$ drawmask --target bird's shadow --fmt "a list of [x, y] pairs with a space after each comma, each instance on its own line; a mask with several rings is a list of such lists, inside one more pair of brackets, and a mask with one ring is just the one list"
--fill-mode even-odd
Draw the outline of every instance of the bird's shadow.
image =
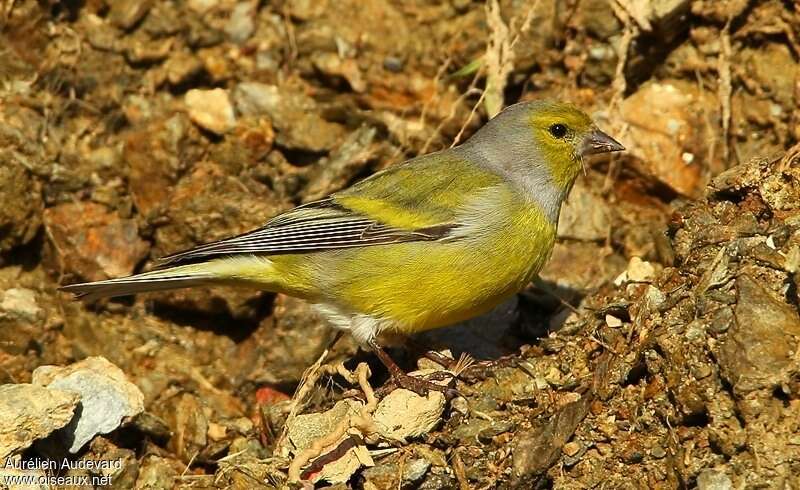
[[537, 280], [535, 284], [483, 315], [455, 325], [421, 333], [413, 337], [409, 345], [412, 351], [448, 349], [456, 359], [462, 354], [467, 354], [478, 360], [492, 360], [518, 352], [522, 346], [533, 344], [553, 331], [559, 330], [567, 317], [581, 301], [586, 293], [550, 282]]

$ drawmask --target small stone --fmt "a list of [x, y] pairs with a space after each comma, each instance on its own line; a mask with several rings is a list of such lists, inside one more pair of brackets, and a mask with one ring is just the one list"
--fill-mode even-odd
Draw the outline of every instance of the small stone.
[[386, 56], [383, 61], [383, 67], [387, 70], [393, 72], [398, 73], [402, 71], [405, 65], [402, 59], [392, 56]]
[[693, 86], [680, 80], [645, 83], [622, 103], [621, 111], [624, 122], [632, 128], [624, 142], [629, 154], [640, 162], [642, 170], [684, 195], [699, 196], [703, 188], [703, 176], [706, 168], [722, 170], [718, 152], [714, 161], [704, 161], [702, 166], [697, 162], [687, 165], [683, 154], [707, 155], [715, 140], [704, 125], [703, 118], [718, 111], [718, 104], [715, 98]]
[[431, 467], [431, 463], [425, 459], [420, 458], [409, 461], [405, 466], [403, 476], [404, 483], [408, 484], [412, 484], [422, 479]]
[[11, 288], [0, 294], [2, 301], [0, 301], [0, 318], [6, 315], [29, 322], [33, 322], [43, 317], [43, 311], [36, 302], [36, 296], [34, 291], [26, 288]]
[[[52, 268], [58, 269], [62, 267], [65, 271], [74, 273], [87, 280], [100, 280], [128, 275], [132, 273], [136, 265], [147, 256], [150, 245], [139, 237], [136, 221], [132, 219], [120, 219], [117, 214], [109, 211], [105, 206], [91, 202], [64, 203], [47, 209], [44, 214], [45, 225], [53, 245], [50, 251]], [[51, 256], [57, 254], [57, 259]]]
[[440, 423], [445, 405], [445, 398], [442, 392], [431, 390], [424, 398], [414, 392], [404, 389], [396, 389], [380, 401], [373, 415], [374, 420], [382, 436], [399, 441], [404, 441], [409, 438], [422, 436], [432, 430]]
[[344, 135], [344, 130], [340, 125], [329, 122], [320, 116], [318, 106], [312, 98], [293, 88], [252, 82], [238, 84], [233, 95], [237, 109], [244, 117], [268, 115], [277, 131], [276, 142], [284, 147], [313, 152], [323, 152], [334, 148]]
[[0, 253], [8, 251], [18, 246], [26, 244], [32, 240], [41, 226], [41, 217], [39, 209], [41, 208], [40, 192], [36, 191], [36, 184], [24, 166], [15, 160], [13, 154], [0, 151], [0, 203], [0, 231]]
[[766, 290], [755, 280], [747, 275], [740, 275], [736, 280], [736, 291], [737, 303], [734, 309], [735, 320], [722, 344], [719, 358], [722, 374], [733, 386], [736, 393], [744, 393], [760, 388], [777, 386], [789, 380], [785, 369], [791, 362], [798, 346], [797, 338], [800, 337], [800, 319], [794, 308], [779, 300]]
[[255, 29], [254, 14], [255, 16], [255, 3], [249, 1], [239, 3], [233, 8], [228, 21], [224, 29], [233, 42], [240, 44], [250, 38]]
[[195, 124], [216, 134], [222, 134], [227, 132], [234, 127], [236, 121], [232, 104], [226, 90], [219, 88], [209, 90], [193, 89], [188, 91], [185, 96], [184, 100], [189, 117]]
[[73, 455], [96, 435], [109, 433], [144, 410], [144, 396], [137, 386], [130, 382], [122, 371], [103, 357], [90, 357], [84, 360], [65, 367], [49, 366], [41, 366], [33, 372], [33, 383], [46, 386], [51, 389], [57, 389], [76, 393], [80, 396], [81, 410], [68, 425], [54, 434]]
[[582, 445], [576, 441], [572, 441], [565, 444], [562, 448], [562, 452], [566, 455], [571, 457], [576, 455], [582, 449]]
[[612, 452], [612, 448], [611, 444], [607, 443], [604, 443], [600, 442], [602, 443], [597, 443], [595, 446], [599, 453], [603, 456], [609, 456]]
[[171, 435], [170, 427], [167, 424], [163, 419], [149, 412], [142, 412], [132, 421], [132, 425], [138, 430], [147, 435], [151, 438], [158, 441], [167, 441]]
[[485, 442], [489, 442], [495, 437], [501, 434], [511, 431], [514, 427], [514, 423], [510, 420], [493, 420], [490, 425], [481, 430], [478, 434], [478, 440]]
[[219, 4], [219, 0], [188, 0], [187, 4], [190, 9], [200, 14], [203, 14], [217, 6]]
[[[363, 403], [347, 399], [336, 403], [333, 408], [321, 413], [310, 413], [297, 416], [287, 429], [289, 438], [295, 448], [295, 454], [311, 446], [316, 441], [323, 438], [332, 433], [343, 419], [359, 415]], [[330, 483], [345, 483], [363, 464], [367, 466], [375, 466], [365, 445], [358, 445], [348, 449], [336, 459], [325, 464], [320, 471], [314, 474], [310, 479], [314, 482], [324, 480]], [[345, 440], [351, 438], [346, 432], [338, 441], [323, 449], [323, 453], [327, 453], [336, 449]]]
[[666, 456], [666, 452], [662, 447], [657, 445], [658, 446], [654, 446], [650, 451], [650, 454], [653, 458], [660, 459]]
[[[431, 467], [431, 463], [422, 458], [418, 458], [405, 462], [402, 466], [395, 461], [376, 465], [363, 471], [362, 475], [365, 481], [364, 488], [385, 489], [412, 486], [424, 477]], [[402, 481], [397, 481], [401, 475], [401, 467], [402, 469]]]
[[731, 490], [733, 487], [731, 479], [722, 471], [711, 469], [705, 469], [697, 476], [697, 490]]
[[110, 22], [118, 27], [127, 30], [131, 28], [139, 22], [151, 10], [152, 4], [152, 0], [118, 0], [110, 3], [111, 8], [108, 17]]
[[170, 429], [173, 434], [169, 441], [169, 448], [186, 464], [208, 445], [209, 422], [203, 404], [197, 397], [190, 393], [182, 393], [166, 401], [166, 413], [162, 414]]
[[366, 82], [361, 74], [356, 61], [351, 58], [342, 59], [337, 54], [329, 52], [319, 52], [312, 55], [312, 62], [315, 68], [324, 74], [335, 77], [340, 77], [346, 80], [355, 93], [363, 93], [366, 89]]
[[622, 320], [612, 315], [608, 314], [607, 314], [605, 318], [606, 325], [611, 328], [618, 328], [622, 326], [623, 324]]
[[186, 51], [179, 51], [169, 57], [169, 59], [163, 64], [167, 79], [171, 85], [176, 86], [188, 81], [202, 72], [204, 68], [203, 62], [196, 56]]
[[614, 280], [614, 284], [619, 286], [627, 282], [639, 283], [652, 281], [655, 276], [655, 267], [649, 262], [644, 261], [639, 257], [632, 257], [629, 262], [626, 270], [622, 273]]
[[183, 464], [173, 458], [164, 458], [153, 455], [148, 455], [143, 458], [139, 472], [136, 481], [135, 488], [173, 488], [175, 485], [175, 481], [184, 469], [177, 466]]
[[691, 371], [694, 377], [699, 380], [707, 377], [713, 373], [712, 368], [707, 364], [703, 363], [703, 364], [692, 366]]
[[207, 434], [209, 438], [213, 441], [219, 441], [225, 438], [227, 433], [227, 428], [223, 425], [212, 422], [209, 422], [208, 427]]
[[27, 448], [36, 440], [45, 438], [54, 431], [67, 425], [73, 418], [74, 412], [80, 401], [76, 393], [42, 387], [34, 384], [0, 384], [0, 461]]

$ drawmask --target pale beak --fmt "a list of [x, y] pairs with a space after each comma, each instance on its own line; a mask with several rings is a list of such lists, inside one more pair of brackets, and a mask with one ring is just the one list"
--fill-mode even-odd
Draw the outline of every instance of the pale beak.
[[624, 146], [608, 135], [598, 129], [594, 129], [585, 137], [581, 146], [581, 154], [584, 156], [602, 153], [616, 152], [625, 150]]

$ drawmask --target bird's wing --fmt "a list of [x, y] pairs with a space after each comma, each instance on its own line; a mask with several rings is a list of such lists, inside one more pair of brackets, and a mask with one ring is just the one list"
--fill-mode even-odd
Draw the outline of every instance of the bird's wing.
[[425, 157], [382, 171], [348, 189], [321, 200], [302, 205], [274, 218], [262, 227], [244, 234], [210, 243], [164, 257], [158, 261], [160, 267], [207, 259], [214, 256], [242, 254], [271, 254], [300, 253], [413, 241], [430, 241], [446, 238], [452, 229], [458, 225], [455, 220], [457, 211], [475, 190], [496, 184], [497, 177], [478, 171], [462, 160]]

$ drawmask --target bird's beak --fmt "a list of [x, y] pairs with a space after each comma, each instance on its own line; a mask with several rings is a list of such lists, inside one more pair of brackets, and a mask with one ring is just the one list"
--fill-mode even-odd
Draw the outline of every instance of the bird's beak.
[[624, 146], [608, 135], [598, 129], [594, 129], [585, 137], [581, 146], [581, 154], [584, 156], [602, 153], [616, 152], [625, 150]]

